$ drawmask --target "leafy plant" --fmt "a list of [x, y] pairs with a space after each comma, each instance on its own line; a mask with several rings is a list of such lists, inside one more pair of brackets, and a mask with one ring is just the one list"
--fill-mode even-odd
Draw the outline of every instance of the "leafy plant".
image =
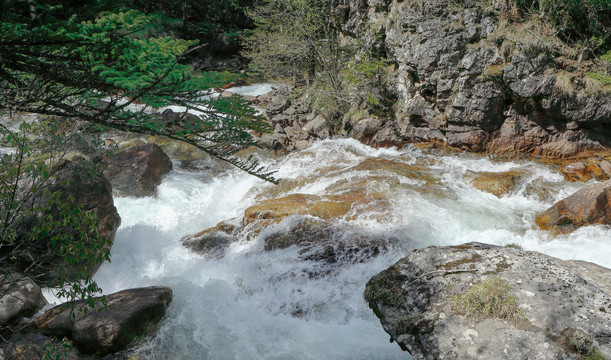
[[611, 12], [611, 3], [607, 0], [513, 0], [516, 6], [526, 12], [531, 14], [536, 13], [541, 14], [542, 18], [547, 19], [552, 23], [557, 30], [561, 38], [571, 43], [581, 43], [585, 42], [594, 45], [602, 46], [603, 50], [609, 47], [611, 40], [611, 19], [609, 15]]
[[[86, 211], [66, 190], [79, 185], [72, 182], [74, 167], [70, 168], [70, 176], [65, 175], [70, 163], [65, 145], [70, 140], [56, 132], [55, 128], [46, 122], [39, 122], [34, 124], [22, 123], [18, 132], [0, 124], [0, 148], [4, 149], [0, 156], [0, 260], [3, 279], [11, 279], [16, 282], [27, 276], [39, 284], [56, 287], [56, 295], [69, 301], [84, 299], [88, 306], [92, 307], [105, 300], [96, 298], [101, 291], [90, 275], [93, 268], [110, 259], [111, 239], [98, 233], [99, 221], [95, 212], [91, 210]], [[95, 168], [77, 167], [84, 173], [78, 174], [84, 182], [96, 183]]]

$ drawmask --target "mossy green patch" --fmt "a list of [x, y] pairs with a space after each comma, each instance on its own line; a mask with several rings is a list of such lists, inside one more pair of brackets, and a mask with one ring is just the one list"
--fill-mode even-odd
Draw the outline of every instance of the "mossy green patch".
[[364, 293], [364, 298], [377, 316], [380, 317], [379, 305], [386, 305], [395, 307], [399, 307], [403, 306], [406, 300], [405, 296], [401, 290], [399, 284], [405, 279], [405, 275], [395, 274], [393, 269], [395, 268], [391, 267], [372, 278], [367, 284]]

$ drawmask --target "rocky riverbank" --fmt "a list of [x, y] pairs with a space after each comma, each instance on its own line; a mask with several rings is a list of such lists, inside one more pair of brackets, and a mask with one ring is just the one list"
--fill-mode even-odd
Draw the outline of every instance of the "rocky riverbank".
[[[0, 335], [3, 340], [0, 344], [0, 356], [4, 359], [39, 359], [45, 357], [68, 359], [83, 359], [98, 358], [122, 350], [136, 340], [152, 333], [172, 300], [171, 288], [155, 287], [131, 289], [101, 297], [93, 298], [87, 296], [82, 300], [64, 303], [50, 309], [41, 287], [61, 287], [54, 290], [68, 294], [72, 291], [84, 291], [95, 288], [90, 279], [107, 258], [121, 220], [113, 201], [112, 183], [125, 196], [154, 195], [162, 176], [172, 168], [172, 162], [159, 146], [151, 144], [131, 148], [104, 159], [104, 170], [86, 159], [86, 154], [73, 152], [71, 156], [51, 166], [47, 181], [33, 177], [29, 178], [33, 185], [24, 188], [17, 193], [28, 206], [39, 206], [38, 213], [24, 213], [30, 215], [13, 223], [19, 242], [2, 244], [14, 255], [0, 266]], [[68, 205], [71, 212], [80, 211], [96, 216], [95, 228], [78, 228], [87, 224], [71, 224], [62, 209]], [[62, 243], [62, 238], [54, 237], [52, 225], [57, 222], [62, 225], [60, 230], [70, 242]], [[70, 288], [66, 282], [79, 282], [81, 287]], [[88, 253], [74, 252], [73, 247], [87, 249]], [[44, 229], [32, 236], [33, 229]], [[57, 205], [49, 207], [44, 206], [55, 201]], [[41, 186], [45, 191], [36, 190]]]

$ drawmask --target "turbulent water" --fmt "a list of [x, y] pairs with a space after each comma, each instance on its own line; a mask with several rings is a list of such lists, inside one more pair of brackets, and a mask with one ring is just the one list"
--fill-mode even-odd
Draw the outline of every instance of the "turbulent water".
[[[409, 147], [402, 149], [375, 149], [349, 139], [318, 142], [308, 149], [278, 158], [261, 156], [263, 161], [284, 181], [277, 187], [235, 170], [213, 173], [209, 170], [185, 170], [178, 166], [163, 180], [156, 198], [116, 198], [115, 203], [123, 220], [112, 250], [112, 263], [104, 264], [95, 277], [106, 293], [139, 286], [160, 285], [173, 287], [174, 300], [156, 335], [140, 343], [135, 352], [147, 359], [404, 359], [408, 356], [392, 343], [361, 296], [367, 280], [416, 248], [432, 245], [447, 245], [475, 241], [503, 245], [513, 244], [566, 259], [584, 259], [611, 268], [611, 228], [602, 226], [585, 227], [569, 235], [554, 237], [536, 228], [533, 217], [555, 202], [580, 188], [583, 184], [566, 183], [555, 168], [529, 162], [503, 162], [476, 155], [446, 153]], [[388, 206], [382, 210], [356, 209], [335, 224], [337, 232], [346, 234], [346, 242], [357, 233], [391, 240], [374, 256], [331, 263], [303, 257], [297, 245], [281, 250], [265, 251], [263, 241], [266, 231], [249, 239], [245, 236], [232, 244], [221, 258], [199, 256], [182, 247], [181, 238], [233, 218], [239, 223], [246, 208], [261, 200], [296, 193], [326, 195], [347, 192], [375, 193], [388, 199]], [[497, 172], [520, 168], [527, 176], [511, 193], [500, 198], [475, 189], [471, 184], [472, 173], [484, 171]], [[362, 166], [382, 160], [392, 160], [393, 167]], [[288, 219], [275, 227], [287, 227]]]

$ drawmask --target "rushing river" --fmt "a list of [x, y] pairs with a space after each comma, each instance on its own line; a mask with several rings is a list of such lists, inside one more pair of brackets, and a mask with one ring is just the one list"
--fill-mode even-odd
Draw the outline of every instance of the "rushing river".
[[[410, 146], [403, 149], [374, 149], [350, 139], [318, 142], [308, 149], [279, 157], [261, 155], [262, 161], [284, 181], [277, 187], [236, 170], [183, 169], [179, 165], [164, 179], [155, 198], [115, 198], [115, 204], [123, 220], [112, 249], [112, 262], [103, 265], [94, 277], [107, 294], [131, 287], [155, 285], [170, 286], [174, 292], [174, 299], [155, 336], [139, 344], [136, 351], [142, 359], [404, 359], [410, 357], [391, 342], [361, 295], [369, 278], [417, 248], [433, 245], [448, 245], [474, 241], [503, 245], [513, 244], [566, 259], [583, 259], [611, 268], [611, 227], [595, 226], [579, 229], [571, 234], [554, 237], [536, 228], [535, 215], [585, 185], [565, 182], [555, 167], [529, 162], [504, 162], [477, 155], [444, 153], [440, 150], [423, 150]], [[347, 235], [340, 241], [348, 241], [357, 234], [392, 240], [378, 252], [368, 257], [330, 263], [314, 258], [305, 259], [297, 246], [266, 252], [263, 243], [264, 231], [255, 236], [244, 236], [232, 243], [221, 258], [199, 256], [182, 246], [181, 238], [233, 218], [239, 224], [246, 208], [266, 198], [276, 198], [295, 193], [325, 195], [364, 192], [387, 198], [386, 208], [366, 207], [352, 210], [350, 214], [336, 222], [336, 233]], [[518, 168], [525, 176], [510, 193], [500, 198], [473, 188], [472, 173], [506, 171]], [[274, 226], [276, 230], [287, 226], [288, 219]]]

